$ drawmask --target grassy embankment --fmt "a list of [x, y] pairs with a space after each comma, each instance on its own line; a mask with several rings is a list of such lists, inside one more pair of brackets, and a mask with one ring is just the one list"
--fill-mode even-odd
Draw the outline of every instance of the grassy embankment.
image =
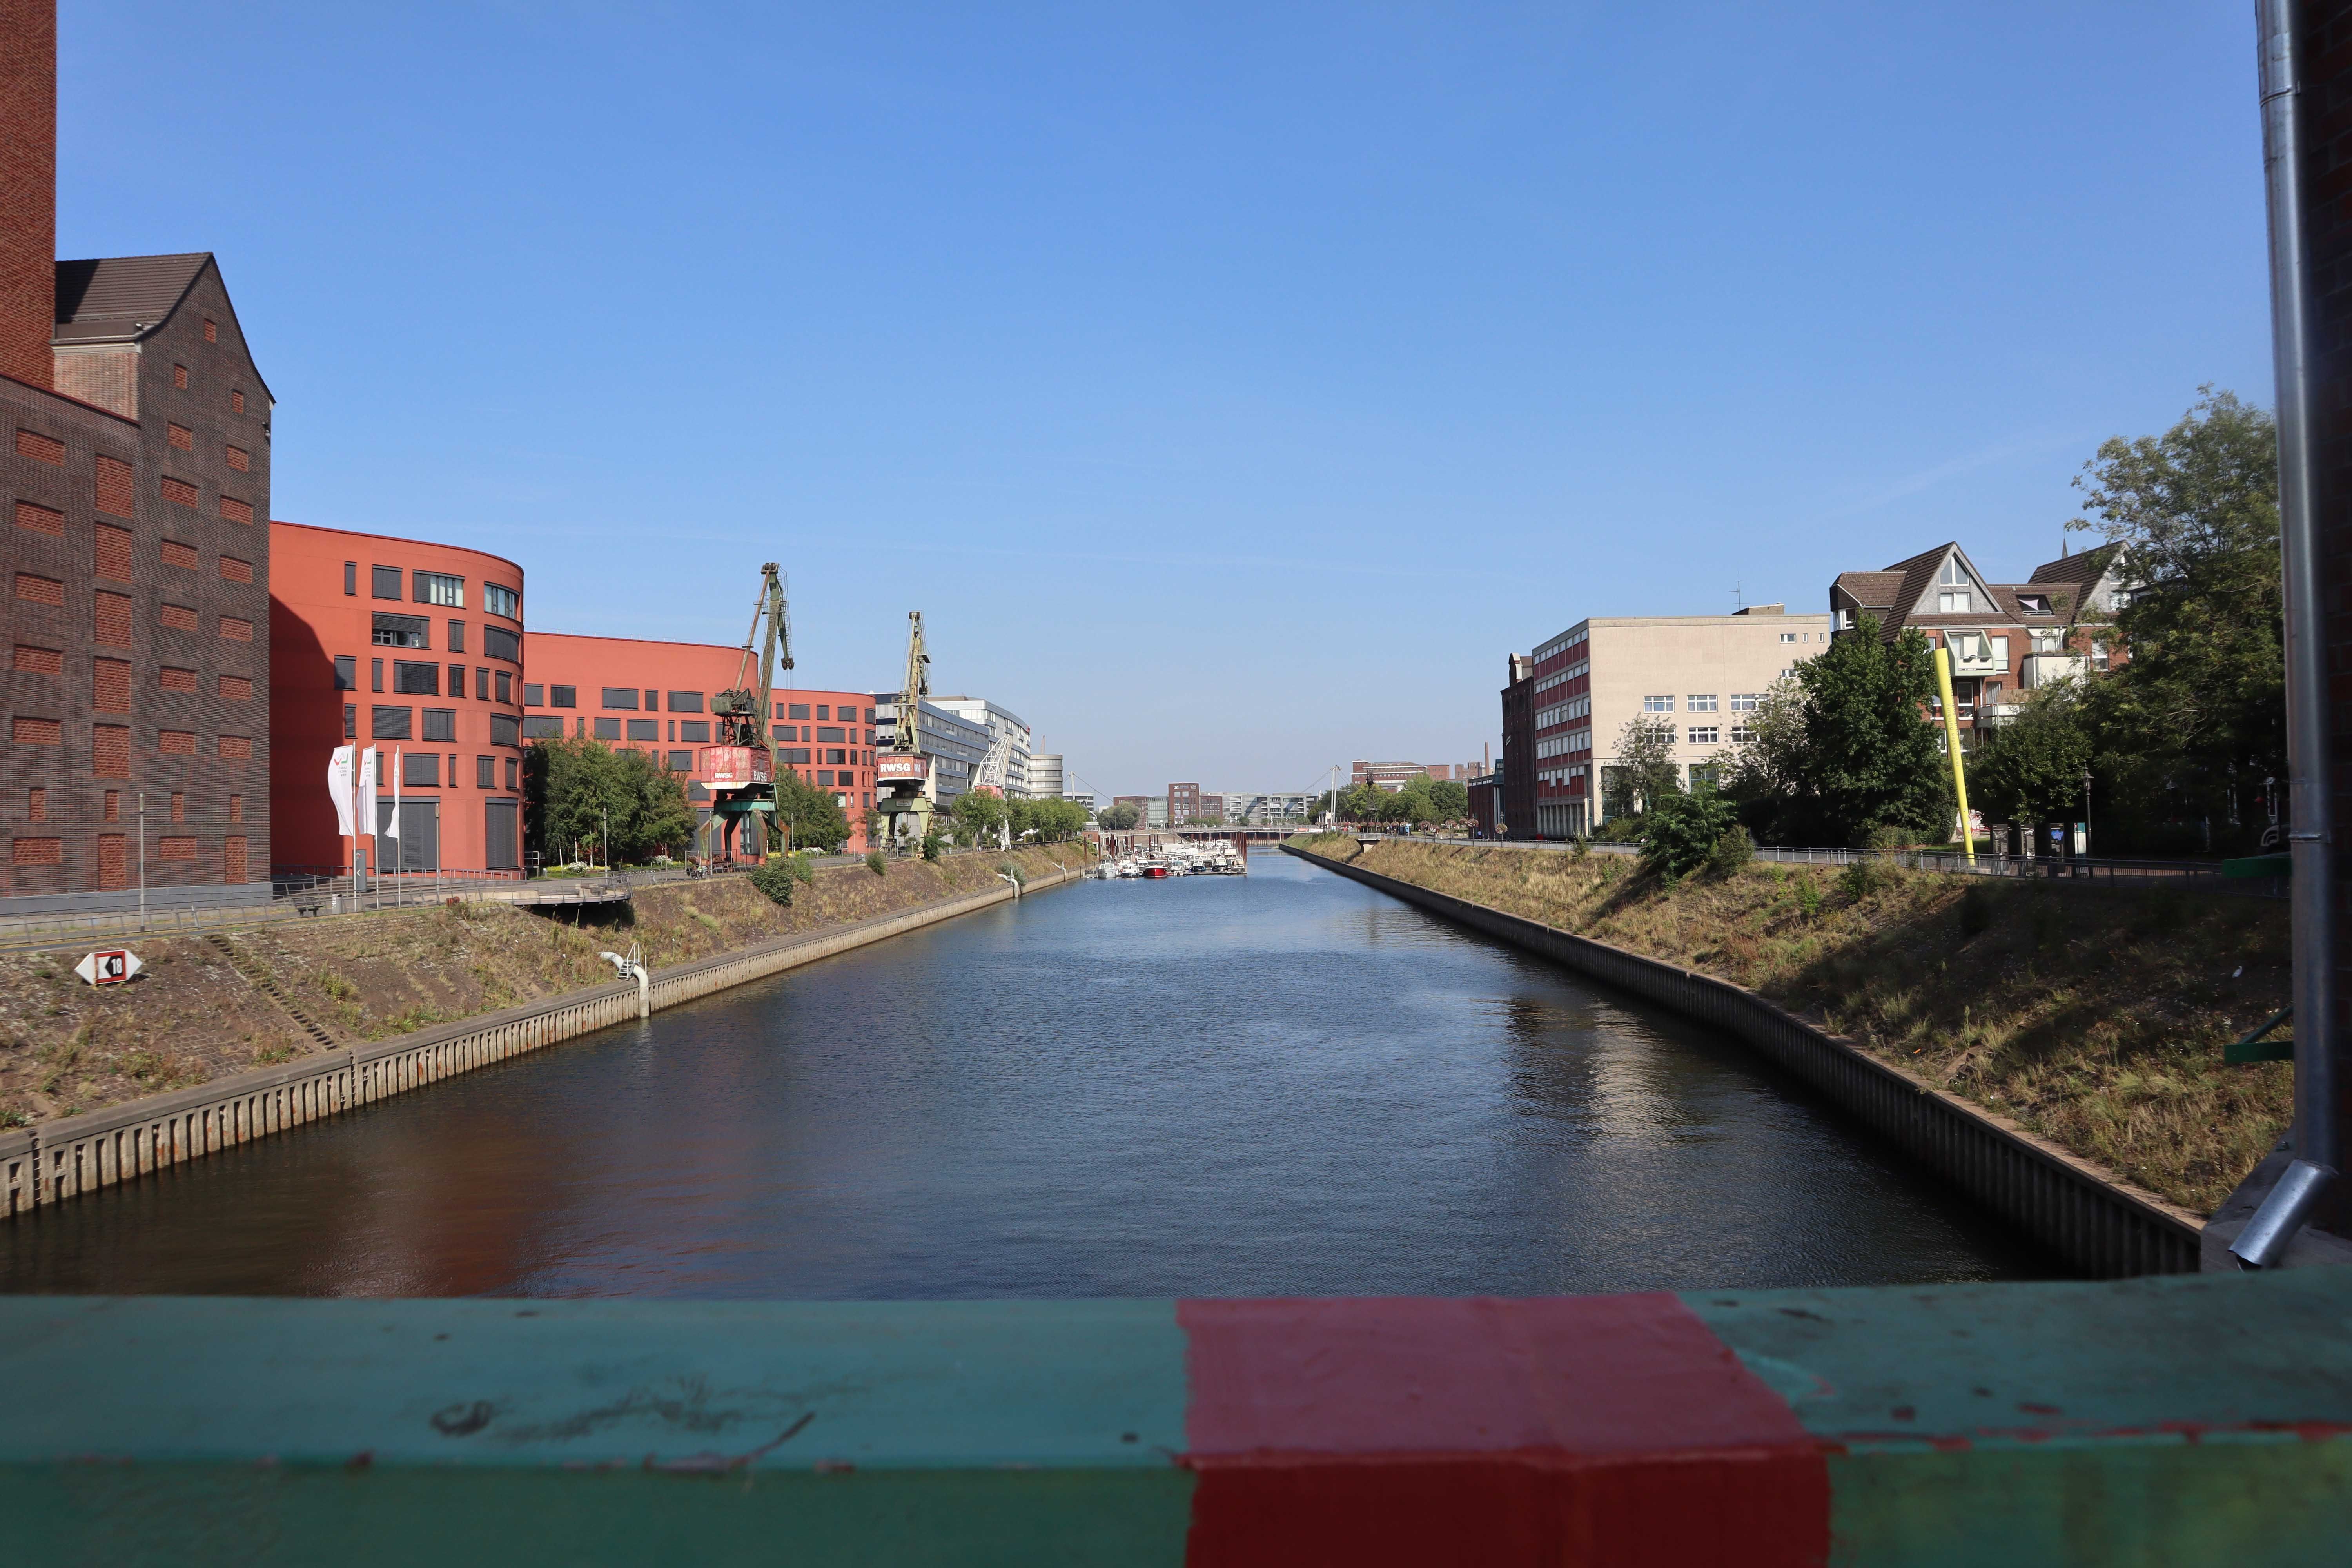
[[[341, 1045], [376, 1040], [610, 982], [614, 972], [598, 952], [638, 943], [656, 969], [802, 932], [862, 921], [950, 897], [999, 888], [998, 867], [1017, 865], [1027, 878], [1083, 863], [1085, 849], [1076, 845], [890, 864], [880, 878], [863, 865], [823, 869], [781, 908], [740, 877], [662, 885], [637, 892], [630, 917], [612, 924], [576, 924], [502, 904], [461, 902], [411, 910], [293, 921], [232, 933], [227, 940]], [[0, 955], [0, 1127], [17, 1126], [197, 1083], [325, 1048], [246, 977], [211, 940], [171, 936], [136, 944], [146, 971], [132, 984], [95, 991], [73, 974], [71, 955]]]
[[2281, 902], [2171, 890], [2115, 891], [2046, 882], [1992, 882], [1876, 864], [1848, 871], [1755, 863], [1725, 879], [1694, 878], [1669, 888], [1626, 858], [1495, 847], [1381, 842], [1367, 849], [1337, 834], [1293, 842], [1370, 869], [1736, 983], [2182, 1205], [2207, 1214], [2272, 1146], [2289, 1119], [2293, 1072], [2287, 1063], [2225, 1066], [2223, 1045], [2286, 1005], [2290, 985], [2287, 908]]

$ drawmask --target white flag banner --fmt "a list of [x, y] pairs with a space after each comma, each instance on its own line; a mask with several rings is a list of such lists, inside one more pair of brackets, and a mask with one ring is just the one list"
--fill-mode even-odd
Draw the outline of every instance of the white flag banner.
[[382, 837], [397, 840], [400, 836], [400, 800], [402, 761], [402, 752], [396, 749], [393, 762], [391, 784], [393, 793], [390, 820], [382, 829]]
[[370, 747], [358, 752], [358, 770], [354, 782], [355, 829], [359, 837], [374, 837], [377, 831], [377, 748]]
[[337, 814], [339, 837], [352, 837], [354, 826], [352, 790], [355, 747], [346, 745], [336, 748], [331, 755], [328, 774], [328, 788]]

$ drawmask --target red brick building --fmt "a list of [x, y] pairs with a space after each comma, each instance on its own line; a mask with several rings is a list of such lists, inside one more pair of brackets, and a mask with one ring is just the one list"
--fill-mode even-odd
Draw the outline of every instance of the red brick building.
[[342, 837], [325, 782], [331, 752], [344, 743], [379, 751], [379, 822], [390, 826], [395, 757], [400, 779], [400, 837], [378, 840], [368, 859], [375, 869], [520, 869], [524, 573], [505, 558], [457, 546], [272, 521], [271, 778], [278, 869], [331, 874], [351, 869], [353, 840]]
[[1531, 655], [1508, 655], [1507, 685], [1501, 691], [1501, 751], [1495, 774], [1496, 816], [1492, 826], [1496, 837], [1534, 838], [1537, 835], [1535, 707], [1534, 703], [1535, 661]]
[[[698, 821], [709, 816], [709, 791], [700, 770], [700, 747], [710, 742], [709, 698], [717, 692], [757, 683], [756, 665], [747, 671], [740, 647], [543, 633], [533, 634], [523, 694], [523, 738], [592, 737], [645, 751], [685, 782]], [[873, 806], [876, 736], [870, 697], [851, 691], [778, 688], [770, 727], [778, 766], [830, 793], [849, 821], [851, 852], [866, 851], [865, 816]]]
[[265, 882], [272, 854], [268, 784], [268, 531], [270, 395], [251, 359], [217, 266], [206, 253], [58, 262], [55, 256], [55, 17], [49, 0], [0, 0], [0, 498], [9, 538], [0, 689], [7, 757], [0, 808], [10, 852], [0, 870], [0, 896], [131, 889], [187, 887]]
[[[2127, 655], [2111, 628], [2114, 616], [2127, 601], [2133, 586], [2121, 546], [2105, 545], [2042, 563], [2022, 583], [1992, 583], [1984, 576], [1956, 542], [1949, 542], [1880, 570], [1841, 573], [1830, 588], [1834, 636], [1849, 636], [1865, 616], [1877, 621], [1880, 636], [1890, 640], [1909, 627], [1950, 651], [1955, 705], [1965, 750], [1973, 750], [1975, 729], [2013, 714], [2026, 691], [2063, 678], [2097, 675], [2120, 665]], [[1940, 704], [1932, 704], [1929, 718], [1941, 724]]]

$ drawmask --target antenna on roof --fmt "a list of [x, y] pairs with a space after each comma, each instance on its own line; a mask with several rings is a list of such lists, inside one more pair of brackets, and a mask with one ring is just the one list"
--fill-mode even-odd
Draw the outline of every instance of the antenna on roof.
[[1736, 579], [1735, 587], [1735, 602], [1737, 607], [1744, 608], [1743, 584]]

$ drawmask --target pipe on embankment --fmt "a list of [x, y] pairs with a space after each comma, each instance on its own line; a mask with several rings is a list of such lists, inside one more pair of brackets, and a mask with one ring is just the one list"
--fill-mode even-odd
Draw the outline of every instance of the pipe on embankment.
[[1364, 868], [1285, 846], [1287, 852], [1728, 1033], [1756, 1049], [1932, 1170], [1956, 1189], [2088, 1277], [2104, 1279], [2198, 1270], [2202, 1219], [2014, 1124], [1921, 1081], [1840, 1037], [1829, 1035], [1744, 987]]
[[[10, 1217], [370, 1103], [640, 1016], [640, 983], [630, 979], [368, 1044], [330, 1050], [204, 1084], [0, 1133], [0, 1218]], [[1014, 899], [1011, 888], [997, 888], [828, 931], [785, 938], [655, 972], [646, 1001], [656, 1011]], [[1028, 889], [1042, 890], [1080, 879], [1081, 869], [1033, 878]]]

